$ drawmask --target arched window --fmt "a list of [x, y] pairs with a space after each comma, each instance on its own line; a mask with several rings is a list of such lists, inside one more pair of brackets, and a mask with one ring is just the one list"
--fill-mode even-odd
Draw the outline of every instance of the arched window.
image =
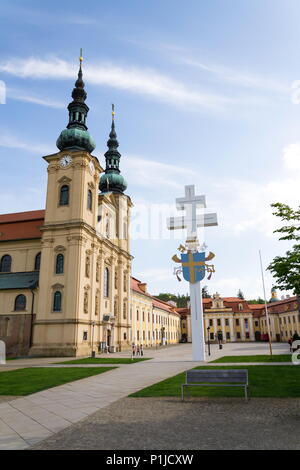
[[124, 302], [123, 305], [123, 319], [126, 319], [127, 315], [126, 308], [126, 302]]
[[26, 299], [25, 295], [21, 294], [16, 297], [15, 302], [14, 310], [17, 311], [22, 311], [26, 310]]
[[10, 255], [4, 255], [1, 260], [0, 267], [0, 272], [11, 272], [11, 269], [12, 259]]
[[123, 280], [123, 289], [125, 293], [127, 290], [127, 277], [126, 273], [124, 273]]
[[106, 267], [104, 271], [104, 297], [109, 297], [109, 269]]
[[88, 193], [87, 202], [87, 206], [88, 210], [91, 210], [92, 212], [93, 202], [93, 197], [92, 192], [89, 188]]
[[69, 203], [69, 186], [67, 185], [63, 185], [60, 190], [60, 196], [59, 205], [61, 206], [68, 205]]
[[41, 257], [41, 253], [38, 253], [35, 258], [35, 263], [34, 267], [35, 271], [39, 271], [40, 269]]
[[55, 270], [56, 274], [63, 274], [64, 270], [64, 255], [62, 254], [58, 254], [56, 258], [56, 266]]
[[59, 312], [61, 311], [62, 295], [60, 291], [56, 291], [54, 294], [53, 301], [53, 311], [55, 312]]

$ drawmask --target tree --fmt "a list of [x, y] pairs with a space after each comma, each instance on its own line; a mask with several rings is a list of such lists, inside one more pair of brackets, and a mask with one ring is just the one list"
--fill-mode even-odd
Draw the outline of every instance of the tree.
[[300, 205], [298, 210], [294, 210], [288, 205], [280, 203], [270, 205], [276, 209], [273, 215], [277, 216], [283, 221], [292, 222], [274, 231], [283, 234], [278, 240], [289, 240], [297, 242], [286, 252], [285, 256], [276, 256], [267, 269], [271, 271], [277, 283], [276, 287], [283, 290], [292, 290], [294, 295], [298, 296], [298, 305], [300, 305], [299, 296], [300, 298]]
[[206, 286], [205, 285], [202, 289], [202, 297], [205, 298], [211, 298], [211, 296], [208, 291], [208, 287]]
[[263, 299], [259, 297], [257, 298], [259, 299], [255, 299], [247, 300], [248, 305], [249, 304], [264, 304], [264, 299]]
[[242, 299], [240, 300], [245, 300], [243, 292], [242, 292], [240, 288], [238, 291], [237, 297], [238, 295], [238, 298]]

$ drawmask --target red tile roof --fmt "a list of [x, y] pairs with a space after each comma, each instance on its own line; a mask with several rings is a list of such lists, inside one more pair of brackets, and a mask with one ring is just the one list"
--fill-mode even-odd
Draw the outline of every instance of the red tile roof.
[[0, 215], [0, 241], [18, 240], [29, 239], [41, 238], [42, 234], [39, 228], [44, 224], [44, 220], [45, 210], [39, 210], [37, 211], [33, 211]]
[[141, 284], [143, 284], [141, 281], [133, 277], [131, 277], [131, 289], [136, 292], [140, 294], [144, 295], [152, 299], [152, 303], [154, 307], [167, 311], [171, 313], [177, 313], [177, 309], [175, 310], [172, 306], [165, 302], [159, 299], [158, 299], [147, 292], [144, 292], [140, 287]]

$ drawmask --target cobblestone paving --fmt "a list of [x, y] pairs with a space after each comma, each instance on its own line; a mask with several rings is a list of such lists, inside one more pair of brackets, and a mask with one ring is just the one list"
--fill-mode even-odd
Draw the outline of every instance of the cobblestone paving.
[[241, 398], [194, 398], [183, 403], [177, 398], [128, 398], [122, 399], [102, 409], [91, 416], [36, 445], [31, 449], [66, 449], [127, 450], [158, 449], [164, 450], [217, 449], [300, 449], [300, 403], [298, 399], [270, 399], [260, 398], [252, 399], [246, 404]]

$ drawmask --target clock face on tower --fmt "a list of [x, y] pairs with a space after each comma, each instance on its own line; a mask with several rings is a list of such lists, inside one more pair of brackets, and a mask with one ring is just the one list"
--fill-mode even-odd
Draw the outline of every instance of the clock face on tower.
[[60, 160], [59, 162], [61, 167], [65, 168], [65, 167], [69, 166], [72, 162], [72, 157], [68, 155], [64, 155]]

